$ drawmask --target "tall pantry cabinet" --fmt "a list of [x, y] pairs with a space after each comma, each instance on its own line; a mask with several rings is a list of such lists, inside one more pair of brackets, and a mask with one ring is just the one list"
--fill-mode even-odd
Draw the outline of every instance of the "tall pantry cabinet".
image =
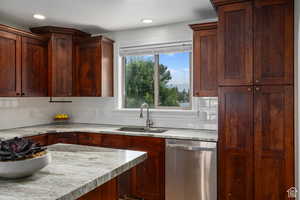
[[236, 3], [229, 1], [211, 0], [217, 7], [219, 17], [218, 30], [218, 59], [219, 133], [219, 200], [286, 200], [292, 198], [287, 191], [295, 185], [294, 180], [294, 111], [293, 76], [293, 0], [266, 0], [240, 1]]

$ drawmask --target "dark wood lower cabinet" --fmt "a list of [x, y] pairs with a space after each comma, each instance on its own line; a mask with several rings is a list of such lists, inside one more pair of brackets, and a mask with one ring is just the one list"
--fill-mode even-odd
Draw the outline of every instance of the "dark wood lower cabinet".
[[118, 183], [116, 178], [112, 180], [97, 188], [81, 197], [77, 200], [118, 200], [118, 192], [117, 185]]
[[221, 87], [219, 90], [219, 146], [218, 151], [219, 155], [219, 179], [218, 183], [219, 195], [219, 200], [253, 200], [253, 136], [253, 89], [250, 87]]
[[293, 86], [286, 86], [265, 86], [243, 87], [221, 87], [219, 90], [219, 116], [219, 199], [222, 200], [281, 200], [289, 200], [287, 190], [294, 186], [294, 125]]
[[293, 103], [293, 86], [261, 86], [255, 87], [254, 100], [254, 150], [255, 188], [255, 200], [288, 200], [287, 190], [295, 185], [294, 180], [294, 123], [293, 112], [294, 108]]

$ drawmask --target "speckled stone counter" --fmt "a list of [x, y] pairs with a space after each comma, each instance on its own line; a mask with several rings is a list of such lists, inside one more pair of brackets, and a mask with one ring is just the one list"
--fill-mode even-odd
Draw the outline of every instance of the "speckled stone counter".
[[31, 177], [13, 180], [4, 179], [0, 179], [0, 200], [74, 200], [100, 186], [131, 168], [142, 162], [147, 158], [147, 154], [144, 152], [93, 147], [77, 145], [63, 144], [55, 144], [48, 148], [52, 155], [52, 163]]
[[209, 130], [185, 129], [172, 129], [166, 128], [167, 130], [166, 132], [162, 133], [136, 132], [122, 131], [117, 130], [122, 126], [107, 125], [81, 124], [74, 123], [72, 124], [67, 124], [57, 125], [53, 124], [38, 126], [27, 127], [21, 128], [4, 130], [0, 130], [0, 139], [9, 139], [15, 137], [20, 137], [31, 136], [48, 133], [71, 132], [83, 132], [90, 133], [113, 134], [128, 135], [137, 136], [145, 136], [162, 138], [175, 139], [196, 140], [212, 142], [216, 142], [218, 139], [217, 131]]

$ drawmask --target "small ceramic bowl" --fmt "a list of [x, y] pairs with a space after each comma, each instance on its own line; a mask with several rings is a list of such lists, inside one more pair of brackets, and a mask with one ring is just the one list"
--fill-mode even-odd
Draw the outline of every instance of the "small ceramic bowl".
[[51, 162], [51, 155], [48, 151], [47, 153], [41, 156], [29, 159], [16, 161], [9, 161], [1, 162], [0, 160], [0, 177], [5, 178], [20, 178], [30, 176], [32, 175], [46, 166]]

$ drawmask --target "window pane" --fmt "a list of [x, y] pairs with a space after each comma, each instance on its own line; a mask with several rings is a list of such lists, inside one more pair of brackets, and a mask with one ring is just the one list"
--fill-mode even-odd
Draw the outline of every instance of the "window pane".
[[185, 108], [190, 106], [190, 52], [181, 52], [183, 53], [165, 54], [159, 54], [159, 72], [160, 76], [159, 91], [159, 106], [175, 106]]
[[154, 82], [153, 78], [154, 72], [154, 56], [126, 56], [125, 59], [125, 108], [139, 108], [143, 102], [149, 103], [150, 107], [154, 107]]

